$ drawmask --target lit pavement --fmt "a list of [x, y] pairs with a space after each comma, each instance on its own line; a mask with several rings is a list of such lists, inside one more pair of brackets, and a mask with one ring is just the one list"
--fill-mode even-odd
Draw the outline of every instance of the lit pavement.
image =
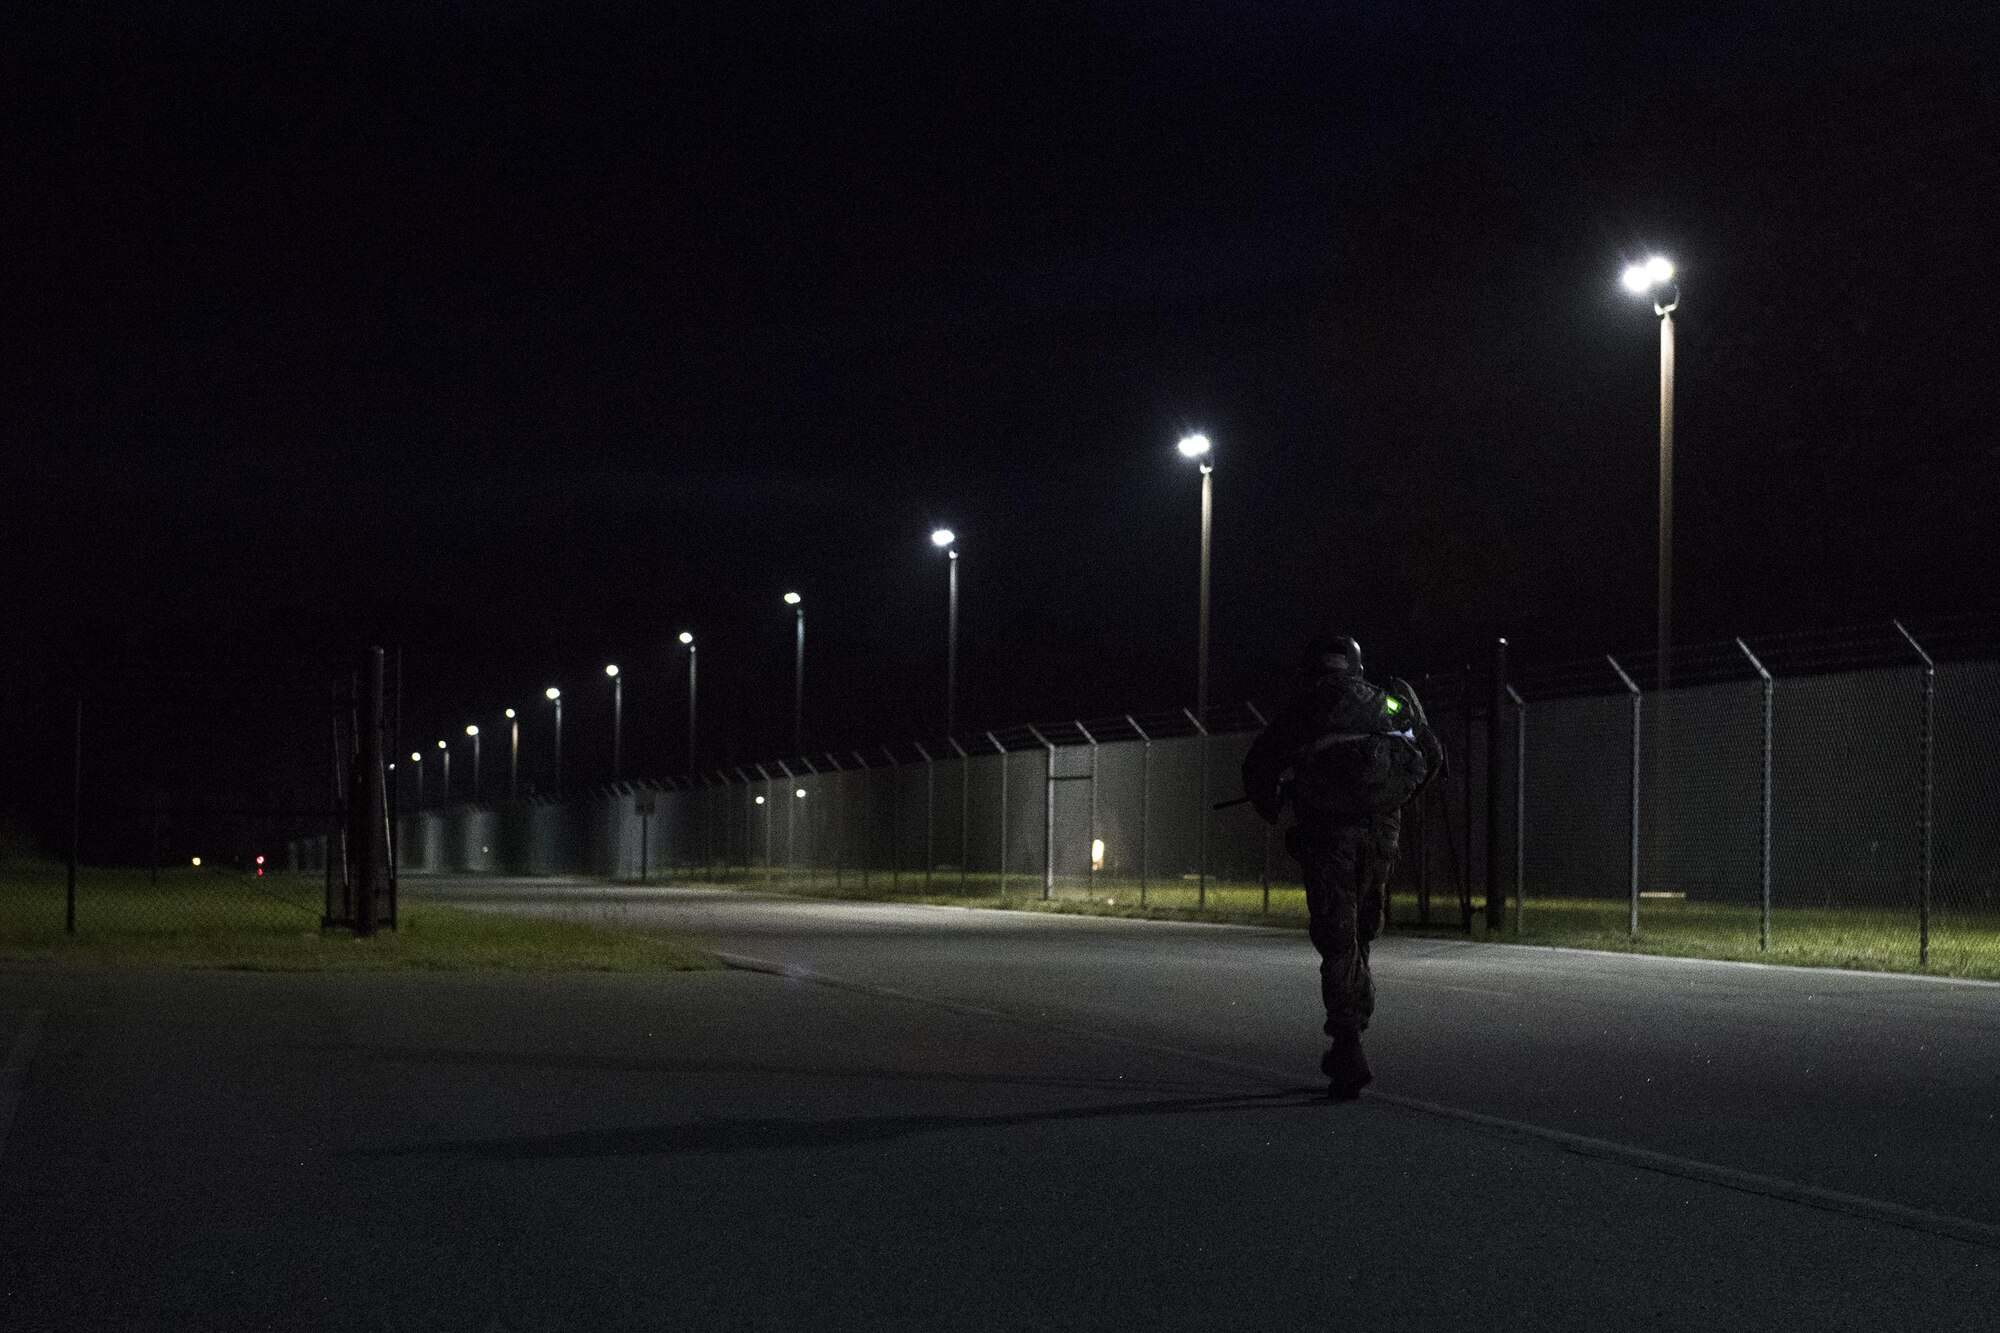
[[1378, 946], [1377, 1096], [1335, 1107], [1316, 1098], [1316, 992], [1311, 950], [1299, 933], [549, 883], [431, 880], [411, 892], [697, 931], [757, 970], [661, 976], [305, 976], [0, 972], [0, 1052], [29, 1053], [1, 1075], [0, 1218], [0, 1306], [8, 1328], [1346, 1328], [1991, 1327], [2000, 1284], [2000, 988], [1397, 939]]

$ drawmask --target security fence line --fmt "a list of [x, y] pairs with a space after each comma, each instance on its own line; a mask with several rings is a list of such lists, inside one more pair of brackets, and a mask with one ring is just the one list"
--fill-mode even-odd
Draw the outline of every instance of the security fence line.
[[[1679, 650], [1668, 674], [1651, 660], [1602, 657], [1506, 680], [1503, 668], [1428, 676], [1414, 682], [1451, 764], [1409, 811], [1389, 909], [1392, 926], [1472, 928], [1476, 902], [1492, 913], [1509, 906], [1516, 937], [1649, 945], [1870, 966], [2000, 970], [2000, 654], [1985, 636], [1919, 640], [1898, 624], [1877, 634], [1731, 640]], [[1210, 800], [1238, 792], [1240, 763], [1264, 715], [1247, 704], [1198, 721], [1189, 713], [1017, 727], [964, 741], [820, 753], [659, 782], [619, 784], [572, 803], [459, 804], [402, 818], [399, 859], [405, 869], [756, 882], [816, 892], [1018, 898], [1290, 916], [1304, 913], [1297, 869], [1275, 834], [1246, 806], [1211, 811]], [[299, 868], [319, 869], [311, 845], [296, 845]]]

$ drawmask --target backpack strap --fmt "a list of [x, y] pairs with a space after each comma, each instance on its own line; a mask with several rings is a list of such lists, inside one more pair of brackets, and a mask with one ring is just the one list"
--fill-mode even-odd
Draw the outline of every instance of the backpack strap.
[[1398, 739], [1415, 744], [1414, 729], [1404, 731], [1378, 732], [1361, 733], [1357, 732], [1337, 732], [1325, 734], [1295, 753], [1293, 767], [1302, 766], [1317, 756], [1338, 745], [1358, 743], [1376, 739]]

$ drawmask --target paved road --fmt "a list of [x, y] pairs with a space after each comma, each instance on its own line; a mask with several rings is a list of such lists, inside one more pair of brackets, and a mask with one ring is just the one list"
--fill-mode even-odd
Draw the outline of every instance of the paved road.
[[1396, 940], [1381, 949], [1382, 1011], [1372, 1044], [1383, 1093], [1672, 1156], [1658, 1171], [1375, 1097], [1333, 1108], [1308, 1093], [1316, 1053], [1310, 949], [1284, 932], [572, 886], [441, 882], [427, 890], [526, 910], [613, 916], [693, 929], [778, 970], [664, 976], [273, 976], [0, 972], [0, 1126], [0, 1322], [10, 1328], [1352, 1328], [1990, 1327], [2000, 1300], [2000, 1230], [1947, 1234], [1689, 1178], [1695, 1162], [1989, 1224], [2000, 1223], [1996, 1069], [2000, 989], [1916, 981]]
[[[2000, 985], [1390, 937], [1376, 951], [1380, 1011], [1370, 1039], [1378, 1090], [2000, 1225]], [[1317, 1079], [1316, 960], [1302, 932], [879, 904], [833, 903], [721, 892], [441, 881], [430, 892], [524, 909], [655, 922], [702, 932], [727, 951], [883, 987], [1188, 1050], [1304, 1083]]]

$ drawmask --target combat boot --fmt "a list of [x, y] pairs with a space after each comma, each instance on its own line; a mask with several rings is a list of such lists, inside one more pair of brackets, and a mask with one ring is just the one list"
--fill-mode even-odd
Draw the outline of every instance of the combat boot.
[[1321, 1070], [1329, 1079], [1327, 1095], [1333, 1101], [1350, 1101], [1358, 1098], [1362, 1089], [1372, 1081], [1372, 1074], [1363, 1051], [1359, 1032], [1342, 1032], [1334, 1036], [1332, 1045], [1321, 1061]]

